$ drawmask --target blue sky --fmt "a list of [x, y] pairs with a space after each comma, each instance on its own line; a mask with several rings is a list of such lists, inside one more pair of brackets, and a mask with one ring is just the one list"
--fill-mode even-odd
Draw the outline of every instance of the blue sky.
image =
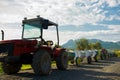
[[[0, 0], [0, 29], [3, 29], [5, 32], [5, 39], [13, 39], [17, 38], [20, 39], [21, 37], [21, 30], [22, 32], [21, 22], [25, 16], [26, 17], [31, 18], [36, 17], [36, 15], [39, 15], [55, 22], [59, 24], [60, 43], [63, 44], [69, 40], [72, 39], [86, 38], [90, 39], [94, 38], [95, 39], [100, 39], [106, 41], [111, 41], [115, 42], [116, 41], [120, 41], [120, 0]], [[53, 35], [51, 37], [54, 41], [55, 39], [55, 34], [53, 31], [55, 30], [51, 30], [44, 34], [49, 34]]]

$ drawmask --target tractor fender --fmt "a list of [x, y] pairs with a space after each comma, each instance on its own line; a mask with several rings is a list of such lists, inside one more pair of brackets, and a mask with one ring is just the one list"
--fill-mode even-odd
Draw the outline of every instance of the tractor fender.
[[56, 57], [60, 56], [60, 54], [63, 50], [64, 51], [66, 50], [62, 48], [56, 48], [53, 53], [53, 56]]

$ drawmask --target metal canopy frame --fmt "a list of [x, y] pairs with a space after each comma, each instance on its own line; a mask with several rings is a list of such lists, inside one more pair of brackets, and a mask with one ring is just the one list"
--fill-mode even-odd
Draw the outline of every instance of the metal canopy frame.
[[[59, 45], [59, 35], [58, 28], [58, 24], [54, 23], [55, 22], [50, 21], [47, 19], [43, 18], [39, 16], [36, 17], [38, 18], [34, 18], [30, 19], [24, 18], [24, 20], [22, 22], [23, 29], [22, 32], [22, 39], [25, 39], [23, 38], [24, 30], [24, 24], [33, 25], [35, 25], [33, 26], [41, 29], [40, 32], [41, 30], [41, 36], [38, 38], [42, 38], [43, 36], [43, 29], [48, 29], [49, 26], [56, 26], [57, 36], [57, 42], [58, 40], [57, 45]], [[42, 25], [42, 27], [39, 26]], [[33, 37], [33, 39], [34, 39], [34, 38]]]
[[[45, 25], [46, 24], [46, 26], [58, 26], [58, 24], [54, 23], [55, 22], [49, 21], [49, 20], [41, 17], [33, 18], [33, 19], [27, 19], [27, 18], [24, 18], [24, 20], [22, 22], [23, 23], [23, 26], [26, 23], [26, 24], [30, 24], [33, 23], [34, 25], [36, 23]], [[47, 24], [46, 23], [47, 23]], [[43, 28], [44, 28], [44, 27]]]

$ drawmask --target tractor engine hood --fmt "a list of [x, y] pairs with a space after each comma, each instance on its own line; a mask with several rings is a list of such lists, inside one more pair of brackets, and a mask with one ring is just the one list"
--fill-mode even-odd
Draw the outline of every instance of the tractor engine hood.
[[9, 56], [12, 55], [18, 56], [22, 54], [31, 52], [36, 50], [35, 46], [37, 45], [37, 40], [2, 40], [4, 41], [0, 41], [0, 56], [2, 53], [6, 53], [7, 52]]
[[37, 44], [37, 40], [23, 40], [19, 39], [21, 40], [4, 40], [0, 41], [0, 44], [6, 44], [10, 43], [16, 45], [27, 45], [31, 46], [29, 45], [33, 46]]

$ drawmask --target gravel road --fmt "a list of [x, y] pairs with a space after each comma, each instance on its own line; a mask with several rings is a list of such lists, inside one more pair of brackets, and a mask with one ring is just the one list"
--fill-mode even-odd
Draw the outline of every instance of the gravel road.
[[91, 64], [82, 63], [82, 65], [78, 67], [77, 67], [74, 65], [69, 65], [68, 70], [64, 71], [57, 70], [56, 68], [52, 69], [52, 71], [50, 75], [46, 76], [38, 76], [34, 74], [33, 70], [29, 70], [21, 71], [19, 73], [12, 75], [0, 74], [0, 80], [120, 80], [120, 58], [112, 58], [108, 60], [101, 60], [98, 62], [94, 62]]

